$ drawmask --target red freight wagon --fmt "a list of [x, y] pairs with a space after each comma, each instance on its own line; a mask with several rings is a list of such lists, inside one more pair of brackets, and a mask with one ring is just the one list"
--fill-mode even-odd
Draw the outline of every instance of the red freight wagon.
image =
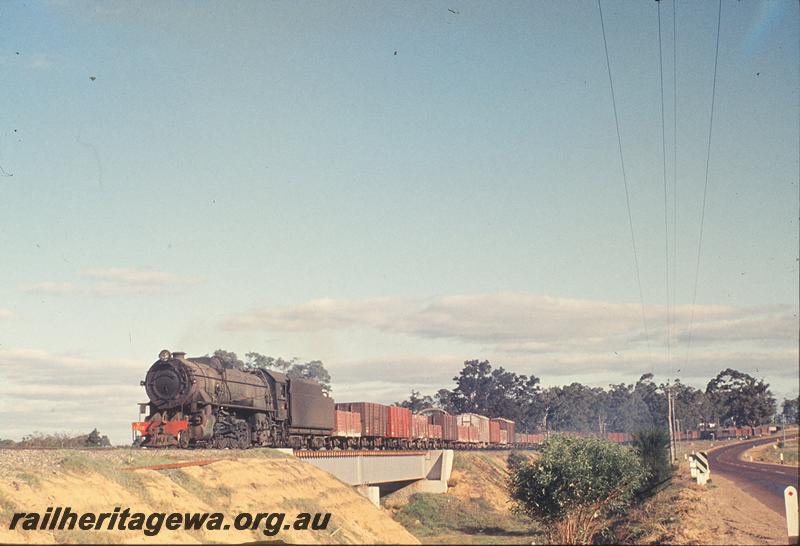
[[423, 415], [412, 415], [412, 438], [430, 438], [429, 431], [429, 426], [427, 417]]
[[457, 425], [457, 441], [463, 443], [468, 443], [470, 439], [469, 438], [469, 427], [467, 426]]
[[335, 427], [333, 432], [333, 436], [338, 437], [361, 437], [361, 423], [360, 414], [348, 411], [336, 410], [335, 413]]
[[490, 441], [492, 444], [496, 444], [500, 443], [500, 426], [498, 421], [494, 419], [490, 419]]
[[478, 437], [475, 441], [479, 443], [490, 443], [489, 418], [473, 413], [465, 413], [465, 414], [456, 415], [458, 424], [462, 426], [475, 426], [479, 428]]
[[[490, 419], [490, 438], [493, 443], [507, 444], [509, 437], [513, 441], [515, 429], [514, 422], [510, 420], [501, 418]], [[496, 436], [494, 436], [495, 440], [492, 435], [491, 424], [492, 422], [497, 423], [499, 429]], [[504, 435], [501, 433], [505, 431]]]
[[406, 408], [395, 406], [388, 406], [388, 423], [386, 436], [390, 438], [410, 438], [412, 430], [411, 422], [412, 418], [412, 414], [410, 410]]
[[354, 403], [344, 403], [336, 404], [336, 409], [355, 412], [360, 414], [362, 428], [361, 433], [361, 437], [387, 437], [388, 419], [389, 407], [382, 404], [366, 402], [358, 402]]
[[428, 424], [428, 438], [433, 439], [442, 439], [442, 425]]
[[432, 424], [442, 426], [442, 439], [446, 441], [458, 441], [457, 418], [441, 410], [434, 410], [430, 412]]

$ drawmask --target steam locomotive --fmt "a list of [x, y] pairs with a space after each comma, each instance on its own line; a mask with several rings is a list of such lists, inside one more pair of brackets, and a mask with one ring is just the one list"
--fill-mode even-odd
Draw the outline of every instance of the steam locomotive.
[[270, 370], [233, 367], [215, 357], [199, 357], [187, 358], [185, 353], [163, 350], [141, 383], [150, 401], [142, 407], [149, 414], [145, 420], [133, 423], [132, 427], [140, 445], [154, 447], [178, 447], [245, 448], [257, 446], [322, 448], [333, 430], [334, 402], [324, 393], [318, 382], [288, 377], [284, 374]]

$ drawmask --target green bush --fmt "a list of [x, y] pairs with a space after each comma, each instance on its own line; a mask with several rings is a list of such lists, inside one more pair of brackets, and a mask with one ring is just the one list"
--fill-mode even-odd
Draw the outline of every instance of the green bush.
[[644, 466], [647, 473], [647, 477], [643, 487], [645, 491], [666, 479], [672, 472], [670, 463], [668, 450], [669, 446], [669, 435], [667, 431], [660, 429], [651, 429], [634, 433], [633, 438], [633, 444]]
[[515, 502], [515, 510], [543, 520], [548, 526], [551, 541], [566, 544], [591, 544], [595, 535], [604, 527], [604, 516], [624, 508], [646, 480], [646, 471], [637, 455], [633, 450], [599, 438], [571, 438], [554, 435], [545, 440], [541, 457], [535, 461], [528, 462], [516, 457], [510, 467], [510, 495]]

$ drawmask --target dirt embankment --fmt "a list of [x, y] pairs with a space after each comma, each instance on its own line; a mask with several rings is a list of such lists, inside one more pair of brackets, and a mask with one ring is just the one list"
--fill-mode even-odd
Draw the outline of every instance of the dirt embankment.
[[424, 543], [459, 544], [541, 544], [544, 539], [540, 528], [529, 519], [511, 512], [511, 502], [507, 488], [508, 469], [507, 460], [510, 451], [460, 452], [455, 453], [453, 469], [447, 494], [411, 494], [402, 490], [384, 499], [384, 505], [394, 513], [395, 518]]
[[[0, 450], [0, 543], [210, 543], [276, 542], [301, 543], [417, 543], [416, 539], [384, 511], [376, 508], [351, 488], [324, 472], [299, 460], [268, 450], [189, 452], [160, 452], [133, 450], [94, 451], [32, 451]], [[56, 506], [70, 506], [73, 512], [112, 512], [116, 506], [147, 514], [162, 512], [221, 512], [229, 525], [238, 513], [286, 512], [284, 523], [293, 523], [296, 515], [302, 513], [331, 513], [326, 530], [281, 529], [276, 536], [264, 535], [265, 523], [254, 530], [211, 530], [173, 531], [163, 528], [157, 536], [147, 537], [142, 531], [98, 530], [29, 531], [8, 529], [12, 512], [41, 512]], [[222, 459], [207, 465], [157, 470], [147, 469], [129, 470], [125, 468], [162, 464], [194, 459]]]
[[712, 472], [712, 480], [705, 487], [696, 485], [689, 475], [687, 463], [683, 463], [670, 486], [631, 510], [616, 527], [614, 534], [617, 542], [627, 544], [714, 544], [718, 545], [737, 544], [786, 544], [786, 523], [782, 517], [742, 490], [733, 482]]

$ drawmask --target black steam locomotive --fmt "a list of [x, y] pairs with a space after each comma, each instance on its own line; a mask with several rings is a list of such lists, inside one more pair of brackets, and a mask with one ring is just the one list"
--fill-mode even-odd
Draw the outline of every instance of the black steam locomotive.
[[133, 423], [133, 429], [139, 433], [138, 444], [147, 447], [180, 447], [245, 448], [253, 446], [307, 448], [322, 448], [334, 425], [334, 403], [317, 382], [288, 377], [284, 374], [268, 370], [232, 367], [215, 357], [199, 357], [187, 358], [185, 353], [163, 350], [142, 381], [149, 399], [149, 414], [144, 421]]

